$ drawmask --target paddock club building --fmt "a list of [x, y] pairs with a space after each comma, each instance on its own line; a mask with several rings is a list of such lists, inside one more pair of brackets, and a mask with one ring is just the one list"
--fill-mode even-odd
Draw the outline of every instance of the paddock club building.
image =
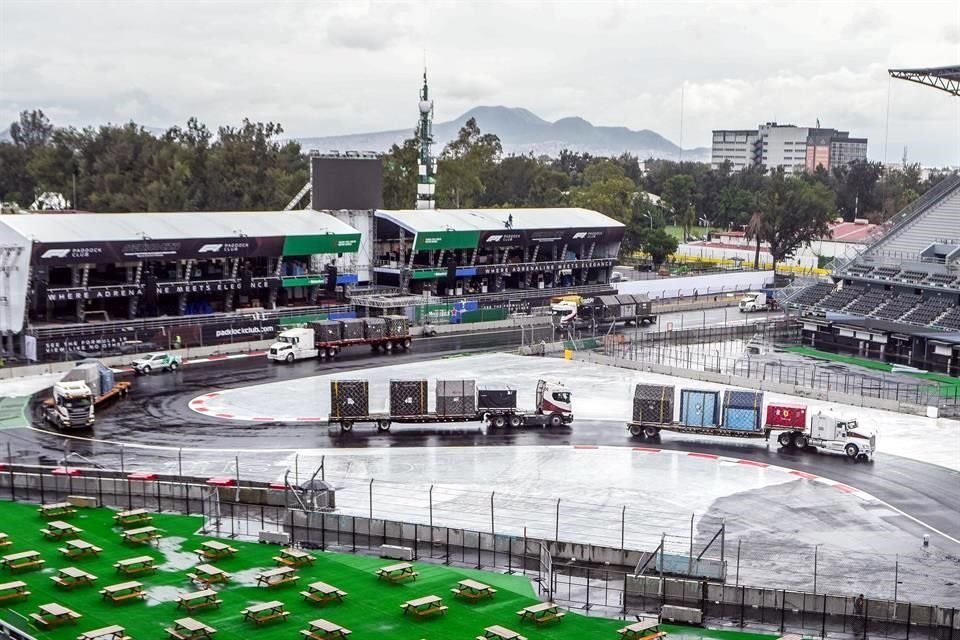
[[[217, 213], [33, 214], [0, 216], [0, 243], [3, 277], [0, 282], [0, 326], [8, 353], [13, 349], [29, 359], [44, 361], [75, 357], [79, 354], [106, 355], [121, 346], [147, 342], [165, 348], [173, 342], [187, 346], [270, 337], [277, 327], [254, 314], [236, 312], [333, 303], [335, 285], [351, 284], [357, 277], [328, 266], [340, 256], [358, 251], [361, 233], [328, 214], [311, 211], [293, 212]], [[222, 322], [186, 322], [200, 316]], [[12, 339], [17, 333], [24, 336], [22, 342]]]

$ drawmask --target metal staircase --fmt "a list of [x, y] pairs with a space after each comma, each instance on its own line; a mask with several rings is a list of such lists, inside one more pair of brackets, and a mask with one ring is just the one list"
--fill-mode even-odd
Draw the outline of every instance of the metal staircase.
[[311, 191], [312, 184], [309, 180], [284, 208], [284, 211], [290, 211], [296, 208], [302, 199]]

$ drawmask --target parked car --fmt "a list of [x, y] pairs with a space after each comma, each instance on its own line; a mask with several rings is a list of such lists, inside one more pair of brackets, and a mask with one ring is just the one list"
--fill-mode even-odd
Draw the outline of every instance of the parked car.
[[163, 352], [147, 354], [131, 363], [136, 374], [149, 375], [153, 370], [168, 371], [174, 371], [179, 368], [182, 363], [182, 359], [178, 356]]

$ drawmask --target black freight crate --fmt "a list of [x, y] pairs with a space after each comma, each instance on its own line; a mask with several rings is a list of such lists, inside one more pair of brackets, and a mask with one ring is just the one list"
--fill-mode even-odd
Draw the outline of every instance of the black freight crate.
[[383, 317], [387, 323], [387, 335], [390, 337], [404, 337], [409, 335], [409, 320], [406, 316], [400, 315], [388, 315]]
[[763, 398], [763, 392], [726, 390], [724, 394], [723, 402], [723, 406], [727, 407], [749, 409], [761, 409]]
[[367, 318], [363, 319], [364, 333], [366, 339], [370, 340], [386, 338], [387, 333], [387, 322], [382, 318], [373, 317], [375, 318]]
[[322, 320], [316, 321], [310, 323], [310, 327], [314, 330], [316, 342], [322, 343], [331, 342], [336, 342], [341, 340], [341, 323], [331, 320]]
[[426, 415], [428, 408], [428, 380], [391, 380], [390, 385], [390, 414], [396, 416], [415, 416]]
[[364, 337], [364, 324], [362, 319], [342, 319], [338, 321], [342, 327], [342, 340], [362, 340]]
[[674, 421], [674, 386], [661, 385], [637, 384], [635, 390], [633, 405], [633, 422], [668, 424]]
[[331, 395], [331, 413], [334, 418], [347, 417], [359, 417], [369, 415], [369, 383], [365, 380], [334, 380], [330, 382]]
[[478, 388], [477, 397], [477, 406], [478, 410], [495, 409], [503, 410], [508, 409], [516, 409], [517, 405], [517, 394], [515, 389], [507, 386], [491, 386]]
[[474, 380], [438, 380], [436, 390], [436, 410], [439, 415], [449, 416], [472, 415], [476, 413], [476, 385]]

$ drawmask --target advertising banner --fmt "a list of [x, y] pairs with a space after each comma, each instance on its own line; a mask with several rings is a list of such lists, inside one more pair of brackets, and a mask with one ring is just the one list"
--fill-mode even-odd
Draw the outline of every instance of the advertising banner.
[[418, 232], [414, 244], [414, 251], [423, 251], [447, 249], [472, 249], [477, 247], [481, 232], [475, 230], [451, 231]]
[[[243, 287], [243, 280], [237, 279], [215, 280], [165, 283], [159, 282], [155, 284], [155, 295], [162, 295], [193, 293], [218, 293], [234, 291], [256, 291], [274, 289], [280, 287], [280, 279], [275, 277], [267, 278], [252, 278], [247, 287]], [[144, 296], [146, 289], [146, 284], [139, 284], [83, 287], [51, 288], [46, 289], [46, 301], [53, 302], [79, 300], [95, 300]]]
[[82, 263], [106, 264], [147, 260], [172, 261], [191, 258], [209, 258], [281, 256], [285, 241], [284, 237], [233, 237], [197, 239], [118, 241], [54, 243], [34, 242], [32, 254], [32, 264], [53, 266]]

